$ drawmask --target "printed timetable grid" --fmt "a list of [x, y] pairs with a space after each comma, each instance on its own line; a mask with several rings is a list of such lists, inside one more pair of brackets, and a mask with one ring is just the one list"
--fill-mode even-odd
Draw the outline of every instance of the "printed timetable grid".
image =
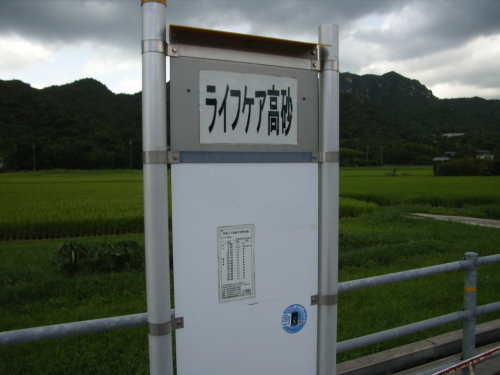
[[224, 227], [218, 227], [219, 257], [219, 298], [220, 302], [244, 298], [255, 297], [253, 262], [253, 225], [244, 225], [246, 226]]

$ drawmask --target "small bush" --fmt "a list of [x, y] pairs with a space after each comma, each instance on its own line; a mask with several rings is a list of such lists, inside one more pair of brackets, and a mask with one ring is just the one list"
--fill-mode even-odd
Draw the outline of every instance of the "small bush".
[[496, 176], [500, 176], [500, 160], [496, 160], [492, 162], [492, 168], [491, 166], [492, 174], [492, 175]]
[[494, 162], [490, 159], [481, 159], [473, 157], [466, 157], [468, 158], [454, 160], [447, 162], [439, 162], [434, 165], [434, 174], [437, 176], [489, 176], [494, 175], [500, 171], [496, 161]]
[[375, 211], [379, 206], [375, 203], [367, 202], [360, 200], [349, 198], [340, 197], [339, 206], [339, 217], [355, 217], [364, 214], [370, 213]]
[[78, 272], [91, 273], [122, 271], [128, 269], [139, 269], [144, 267], [144, 250], [134, 241], [121, 241], [115, 244], [105, 243], [84, 244], [73, 241], [69, 241], [61, 245], [52, 258], [52, 263], [62, 271], [69, 275], [73, 275]]

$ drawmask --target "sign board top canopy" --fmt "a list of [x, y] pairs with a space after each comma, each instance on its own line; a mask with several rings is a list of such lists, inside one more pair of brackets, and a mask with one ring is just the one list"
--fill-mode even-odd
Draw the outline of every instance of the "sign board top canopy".
[[317, 50], [318, 44], [265, 37], [245, 34], [227, 32], [176, 25], [170, 25], [170, 43], [188, 45], [227, 49], [249, 52], [269, 54], [289, 57], [302, 58], [313, 60], [317, 60]]

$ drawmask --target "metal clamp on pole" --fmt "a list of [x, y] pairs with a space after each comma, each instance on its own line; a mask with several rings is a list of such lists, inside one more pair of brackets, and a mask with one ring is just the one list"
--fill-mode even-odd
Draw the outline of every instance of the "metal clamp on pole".
[[162, 324], [158, 324], [148, 323], [148, 334], [155, 336], [161, 336], [170, 334], [174, 330], [184, 328], [184, 321], [182, 316], [177, 318], [173, 318], [172, 320]]
[[339, 71], [339, 61], [337, 60], [321, 60], [321, 71]]
[[142, 40], [141, 44], [142, 46], [142, 54], [146, 53], [147, 52], [156, 52], [164, 54], [166, 54], [166, 42], [160, 39], [145, 39], [147, 40]]
[[334, 295], [315, 295], [311, 296], [311, 305], [317, 305], [330, 306], [337, 305], [338, 301], [338, 295], [336, 294]]
[[169, 321], [163, 324], [158, 324], [148, 323], [148, 332], [150, 335], [159, 336], [167, 335], [167, 334], [171, 333], [172, 329], [171, 321]]
[[143, 151], [143, 164], [168, 164], [168, 155], [167, 151]]
[[312, 154], [312, 158], [313, 162], [324, 163], [339, 163], [340, 161], [340, 153], [338, 152], [316, 152]]

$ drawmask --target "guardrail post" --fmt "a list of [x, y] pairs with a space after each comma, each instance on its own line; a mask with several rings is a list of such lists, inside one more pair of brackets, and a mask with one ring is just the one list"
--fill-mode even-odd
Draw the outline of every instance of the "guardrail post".
[[[465, 360], [471, 358], [475, 355], [475, 331], [476, 319], [477, 297], [477, 284], [478, 254], [473, 252], [466, 252], [464, 259], [472, 261], [473, 265], [466, 269], [464, 279], [464, 287], [463, 310], [474, 312], [471, 316], [463, 321], [462, 359]], [[462, 370], [462, 375], [471, 375], [470, 369], [466, 368]]]

